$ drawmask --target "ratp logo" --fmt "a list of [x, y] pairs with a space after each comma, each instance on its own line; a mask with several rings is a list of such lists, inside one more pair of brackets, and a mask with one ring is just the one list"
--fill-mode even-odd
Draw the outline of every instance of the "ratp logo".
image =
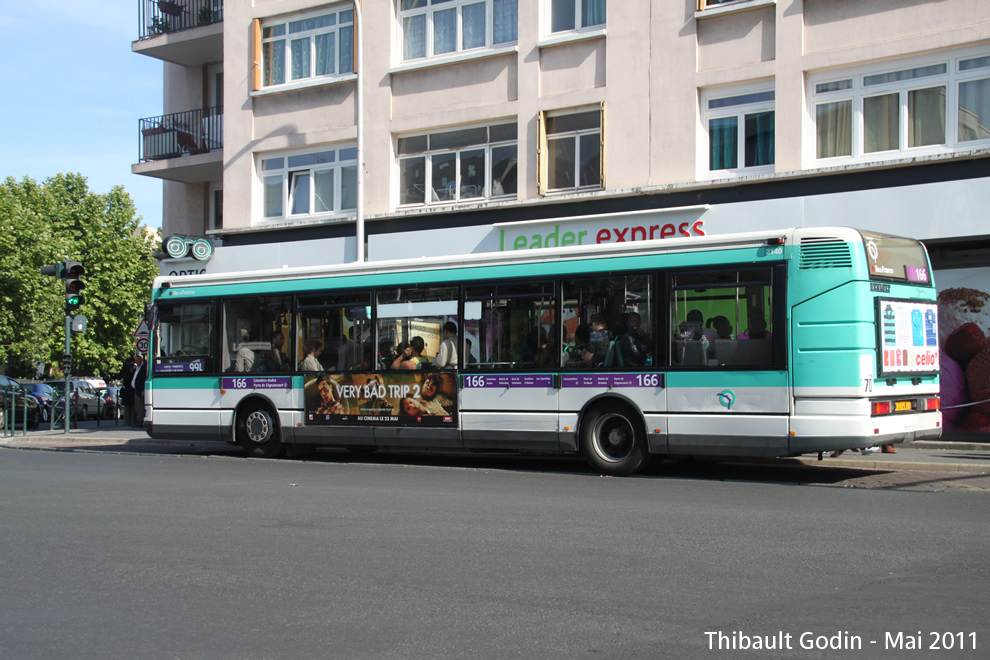
[[732, 390], [726, 389], [716, 394], [720, 404], [730, 410], [736, 399], [735, 393]]
[[879, 251], [877, 246], [873, 239], [874, 238], [869, 238], [867, 244], [867, 249], [870, 256], [873, 262], [876, 262], [879, 256]]

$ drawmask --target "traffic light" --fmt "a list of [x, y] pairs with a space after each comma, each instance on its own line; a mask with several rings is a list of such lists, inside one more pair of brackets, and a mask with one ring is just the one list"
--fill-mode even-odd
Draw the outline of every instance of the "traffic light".
[[85, 270], [81, 263], [67, 259], [63, 263], [63, 271], [62, 276], [65, 280], [65, 311], [67, 316], [71, 316], [75, 310], [79, 308], [84, 302], [84, 298], [82, 291], [86, 285], [82, 280]]
[[40, 274], [47, 276], [51, 276], [59, 278], [63, 278], [64, 268], [64, 263], [58, 263], [58, 264], [42, 266], [40, 269]]

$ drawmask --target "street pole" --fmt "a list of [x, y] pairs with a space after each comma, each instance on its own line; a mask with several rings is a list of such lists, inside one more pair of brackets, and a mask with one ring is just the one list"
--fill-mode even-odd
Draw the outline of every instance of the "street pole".
[[64, 434], [68, 434], [70, 425], [70, 399], [71, 393], [70, 389], [71, 385], [71, 317], [66, 314], [65, 321], [65, 355], [69, 356], [68, 360], [64, 361], [65, 371], [65, 386], [64, 409], [65, 418], [64, 425]]
[[365, 223], [364, 212], [364, 133], [363, 110], [364, 103], [363, 96], [364, 92], [363, 87], [363, 13], [362, 0], [357, 0], [354, 4], [356, 23], [356, 40], [357, 44], [356, 63], [357, 78], [356, 83], [357, 151], [357, 179], [356, 240], [357, 244], [356, 253], [356, 262], [364, 262]]

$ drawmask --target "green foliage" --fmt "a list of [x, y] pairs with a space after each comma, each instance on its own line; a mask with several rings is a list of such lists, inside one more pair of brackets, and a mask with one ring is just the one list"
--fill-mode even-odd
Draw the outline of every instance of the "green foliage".
[[60, 174], [39, 184], [26, 176], [21, 182], [10, 177], [0, 184], [0, 360], [7, 364], [10, 375], [31, 376], [35, 372], [32, 363], [38, 359], [49, 365], [59, 365], [64, 351], [64, 280], [41, 275], [40, 268], [69, 258], [81, 262], [85, 268], [85, 302], [78, 312], [89, 319], [86, 333], [72, 333], [73, 373], [109, 377], [118, 374], [123, 358], [134, 351], [133, 331], [143, 314], [158, 267], [153, 255], [160, 248], [161, 236], [140, 225], [131, 197], [119, 185], [106, 194], [90, 193], [85, 177], [78, 174]]

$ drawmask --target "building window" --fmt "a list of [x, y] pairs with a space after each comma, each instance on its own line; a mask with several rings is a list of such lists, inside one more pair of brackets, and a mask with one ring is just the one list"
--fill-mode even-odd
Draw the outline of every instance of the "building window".
[[210, 216], [209, 229], [223, 229], [223, 192], [221, 183], [211, 183], [209, 186], [209, 196]]
[[400, 205], [442, 203], [515, 197], [516, 193], [517, 127], [516, 123], [508, 123], [398, 138], [397, 145], [399, 171]]
[[697, 8], [700, 11], [721, 5], [744, 1], [745, 0], [698, 0], [698, 4]]
[[967, 55], [933, 62], [912, 62], [912, 66], [858, 71], [844, 75], [814, 76], [810, 82], [810, 89], [816, 159], [847, 158], [867, 160], [896, 157], [918, 150], [928, 153], [985, 147], [990, 137], [990, 55], [972, 56]]
[[262, 27], [262, 85], [267, 87], [320, 78], [330, 78], [353, 73], [353, 9], [345, 9], [300, 17], [292, 20], [277, 22], [263, 22]]
[[448, 55], [517, 42], [517, 0], [399, 0], [398, 22], [401, 39], [401, 60], [406, 61]]
[[357, 148], [344, 148], [269, 156], [261, 158], [259, 168], [263, 187], [262, 217], [267, 220], [276, 219], [293, 219], [317, 216], [329, 216], [355, 210], [357, 194]]
[[771, 170], [774, 163], [775, 137], [774, 123], [775, 119], [774, 106], [775, 93], [771, 90], [740, 94], [732, 96], [706, 97], [704, 101], [705, 119], [708, 141], [708, 171], [737, 171], [745, 169], [747, 174], [752, 173], [752, 168]]
[[550, 33], [554, 34], [596, 27], [603, 27], [606, 23], [606, 0], [549, 0], [549, 19]]
[[[541, 193], [600, 188], [604, 187], [602, 127], [604, 123], [604, 103], [598, 109], [567, 114], [540, 114], [541, 145], [545, 143], [545, 150], [541, 150], [541, 160], [540, 167], [541, 179], [538, 186]], [[546, 172], [545, 183], [541, 175]]]

